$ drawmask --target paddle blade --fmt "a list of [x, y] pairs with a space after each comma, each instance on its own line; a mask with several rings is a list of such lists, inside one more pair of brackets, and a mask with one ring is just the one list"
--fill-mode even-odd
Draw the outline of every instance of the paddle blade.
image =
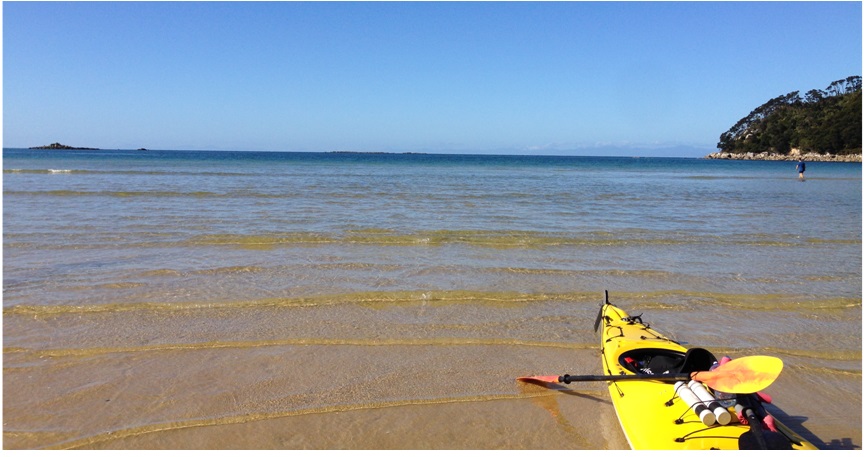
[[782, 370], [783, 364], [781, 359], [769, 356], [749, 356], [731, 360], [712, 371], [695, 372], [691, 377], [695, 380], [703, 382], [715, 390], [730, 393], [754, 393], [766, 388], [774, 382]]
[[555, 383], [559, 383], [559, 375], [548, 375], [546, 376], [539, 376], [521, 377], [517, 378], [518, 381], [529, 382], [536, 382]]

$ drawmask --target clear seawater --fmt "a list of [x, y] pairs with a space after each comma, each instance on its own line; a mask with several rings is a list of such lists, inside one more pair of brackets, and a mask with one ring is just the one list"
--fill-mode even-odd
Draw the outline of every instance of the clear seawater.
[[[466, 352], [496, 344], [503, 353], [529, 346], [565, 346], [588, 354], [597, 345], [590, 327], [601, 292], [608, 289], [613, 303], [637, 313], [644, 309], [666, 332], [691, 343], [734, 354], [777, 352], [810, 372], [830, 372], [837, 379], [814, 375], [807, 382], [843, 389], [859, 384], [852, 397], [853, 440], [860, 447], [860, 406], [862, 182], [861, 163], [809, 163], [805, 181], [799, 181], [794, 162], [720, 161], [691, 158], [581, 157], [197, 151], [60, 151], [3, 149], [3, 246], [4, 390], [19, 375], [80, 379], [65, 389], [81, 389], [88, 372], [109, 363], [101, 358], [148, 352], [157, 366], [180, 366], [177, 351], [157, 357], [162, 348], [189, 345], [191, 351], [267, 346], [300, 351], [323, 346], [327, 356], [312, 358], [321, 370], [337, 371], [344, 357], [377, 359], [377, 371], [394, 373], [390, 360], [425, 347], [433, 358], [398, 370], [458, 370], [460, 363], [439, 354], [464, 345]], [[68, 436], [40, 435], [27, 420], [14, 421], [27, 404], [4, 406], [5, 419], [34, 435], [7, 434], [5, 439], [29, 447], [90, 445], [120, 432], [203, 418], [288, 416], [302, 410], [342, 411], [364, 405], [425, 399], [506, 395], [509, 387], [399, 392], [398, 388], [359, 399], [347, 394], [275, 406], [270, 399], [255, 398], [233, 406], [202, 413], [183, 406], [127, 426], [114, 424]], [[53, 351], [57, 358], [94, 359], [82, 373], [70, 374], [68, 364], [47, 367], [41, 358]], [[379, 359], [372, 354], [384, 342], [405, 350]], [[612, 442], [561, 441], [581, 448], [618, 446]], [[401, 445], [375, 440], [379, 447], [437, 447], [410, 440]], [[55, 400], [75, 418], [78, 404], [64, 397]], [[454, 447], [491, 447], [474, 436]], [[513, 358], [503, 356], [489, 364], [504, 368]], [[285, 447], [317, 447], [300, 440]]]

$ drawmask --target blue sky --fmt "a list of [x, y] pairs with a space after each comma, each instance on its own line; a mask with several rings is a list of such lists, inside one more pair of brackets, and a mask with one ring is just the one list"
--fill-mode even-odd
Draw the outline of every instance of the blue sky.
[[117, 148], [307, 151], [486, 152], [553, 154], [636, 149], [647, 155], [703, 155], [714, 150], [719, 135], [768, 99], [796, 90], [823, 89], [835, 80], [862, 73], [862, 7], [860, 2], [542, 2], [431, 2], [273, 2], [257, 3], [3, 2], [3, 144], [7, 147], [26, 147], [56, 142], [78, 146]]

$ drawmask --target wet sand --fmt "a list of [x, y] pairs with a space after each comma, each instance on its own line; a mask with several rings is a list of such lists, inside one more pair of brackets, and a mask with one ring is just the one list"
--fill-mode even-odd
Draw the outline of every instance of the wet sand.
[[[628, 449], [603, 383], [588, 383], [553, 389], [515, 382], [517, 375], [599, 373], [598, 343], [591, 329], [598, 301], [574, 296], [575, 300], [527, 299], [522, 302], [459, 299], [454, 301], [393, 300], [367, 303], [298, 301], [179, 307], [140, 306], [121, 311], [98, 308], [8, 308], [4, 314], [4, 449]], [[697, 332], [668, 318], [680, 309], [648, 305], [645, 320], [658, 322], [670, 334], [704, 339], [713, 353], [737, 356], [778, 352], [785, 362], [784, 374], [767, 390], [775, 399], [774, 415], [822, 449], [861, 449], [861, 386], [860, 353], [842, 351], [834, 355], [800, 353], [779, 334], [773, 347], [755, 339], [752, 344], [721, 345], [726, 335], [712, 339], [710, 325]], [[860, 305], [830, 310], [816, 321], [829, 319], [833, 328], [856, 314], [860, 325]], [[754, 313], [769, 323], [790, 311]], [[709, 312], [695, 308], [690, 315]]]

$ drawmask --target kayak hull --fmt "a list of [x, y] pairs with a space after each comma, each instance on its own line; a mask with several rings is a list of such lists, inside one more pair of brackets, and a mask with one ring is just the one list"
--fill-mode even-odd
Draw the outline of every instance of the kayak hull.
[[[631, 448], [635, 450], [668, 450], [739, 449], [753, 443], [753, 433], [750, 426], [739, 423], [733, 407], [728, 407], [732, 420], [726, 425], [705, 425], [698, 415], [677, 395], [673, 382], [656, 380], [607, 381], [611, 399], [623, 432]], [[705, 371], [710, 368], [713, 355], [702, 349], [692, 349], [689, 353], [685, 347], [659, 333], [643, 322], [639, 316], [632, 317], [623, 310], [605, 302], [598, 317], [600, 323], [602, 371], [608, 375], [635, 375], [673, 367], [671, 372]], [[781, 441], [781, 446], [787, 443], [793, 449], [817, 449], [775, 419], [776, 432], [763, 432], [772, 441]]]

